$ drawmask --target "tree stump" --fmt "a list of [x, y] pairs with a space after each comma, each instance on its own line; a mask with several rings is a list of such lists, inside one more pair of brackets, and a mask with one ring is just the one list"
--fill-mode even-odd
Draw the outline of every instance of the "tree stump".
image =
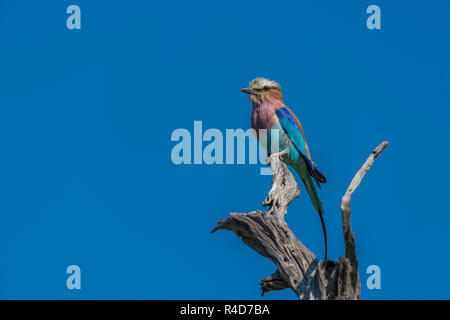
[[297, 239], [284, 220], [288, 207], [292, 200], [299, 196], [300, 189], [291, 173], [278, 156], [272, 156], [268, 158], [272, 171], [272, 187], [262, 205], [270, 207], [267, 212], [257, 210], [247, 214], [241, 213], [230, 213], [231, 217], [218, 222], [212, 233], [220, 229], [233, 231], [247, 245], [260, 254], [272, 260], [277, 269], [273, 274], [261, 280], [262, 296], [266, 292], [275, 290], [292, 289], [300, 300], [360, 300], [361, 291], [354, 235], [352, 231], [350, 218], [351, 214], [350, 205], [352, 195], [375, 160], [388, 144], [385, 140], [371, 154], [352, 180], [341, 202], [342, 223], [345, 246], [345, 257], [340, 257], [338, 261], [319, 261], [314, 254]]

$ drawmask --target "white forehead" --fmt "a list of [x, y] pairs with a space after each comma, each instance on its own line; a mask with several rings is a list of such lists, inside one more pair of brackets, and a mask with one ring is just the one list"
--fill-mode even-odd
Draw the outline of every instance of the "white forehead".
[[275, 88], [280, 89], [280, 84], [275, 81], [270, 80], [265, 78], [260, 77], [253, 80], [249, 83], [249, 87], [253, 88], [254, 89], [261, 89], [265, 87]]

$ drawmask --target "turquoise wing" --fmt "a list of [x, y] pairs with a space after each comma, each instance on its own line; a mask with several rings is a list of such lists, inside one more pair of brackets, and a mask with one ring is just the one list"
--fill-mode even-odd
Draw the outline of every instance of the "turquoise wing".
[[308, 171], [310, 176], [314, 178], [319, 188], [320, 188], [320, 185], [311, 161], [307, 155], [306, 147], [306, 143], [300, 130], [297, 125], [295, 119], [287, 107], [283, 107], [276, 110], [275, 112], [278, 118], [280, 125], [291, 140], [299, 153], [306, 163]]

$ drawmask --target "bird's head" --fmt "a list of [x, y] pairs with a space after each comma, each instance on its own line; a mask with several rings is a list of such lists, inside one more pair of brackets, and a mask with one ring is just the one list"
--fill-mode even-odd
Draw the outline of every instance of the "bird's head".
[[275, 81], [269, 80], [265, 78], [258, 77], [253, 80], [249, 83], [248, 87], [241, 89], [242, 92], [249, 94], [251, 100], [253, 104], [259, 105], [265, 101], [274, 100], [278, 100], [283, 101], [280, 84]]

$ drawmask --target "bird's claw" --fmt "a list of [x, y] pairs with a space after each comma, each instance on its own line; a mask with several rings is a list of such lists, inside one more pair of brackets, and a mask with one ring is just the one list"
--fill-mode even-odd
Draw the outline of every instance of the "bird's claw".
[[281, 159], [283, 155], [287, 154], [287, 150], [283, 150], [283, 151], [276, 153], [271, 154], [270, 157], [277, 156]]

